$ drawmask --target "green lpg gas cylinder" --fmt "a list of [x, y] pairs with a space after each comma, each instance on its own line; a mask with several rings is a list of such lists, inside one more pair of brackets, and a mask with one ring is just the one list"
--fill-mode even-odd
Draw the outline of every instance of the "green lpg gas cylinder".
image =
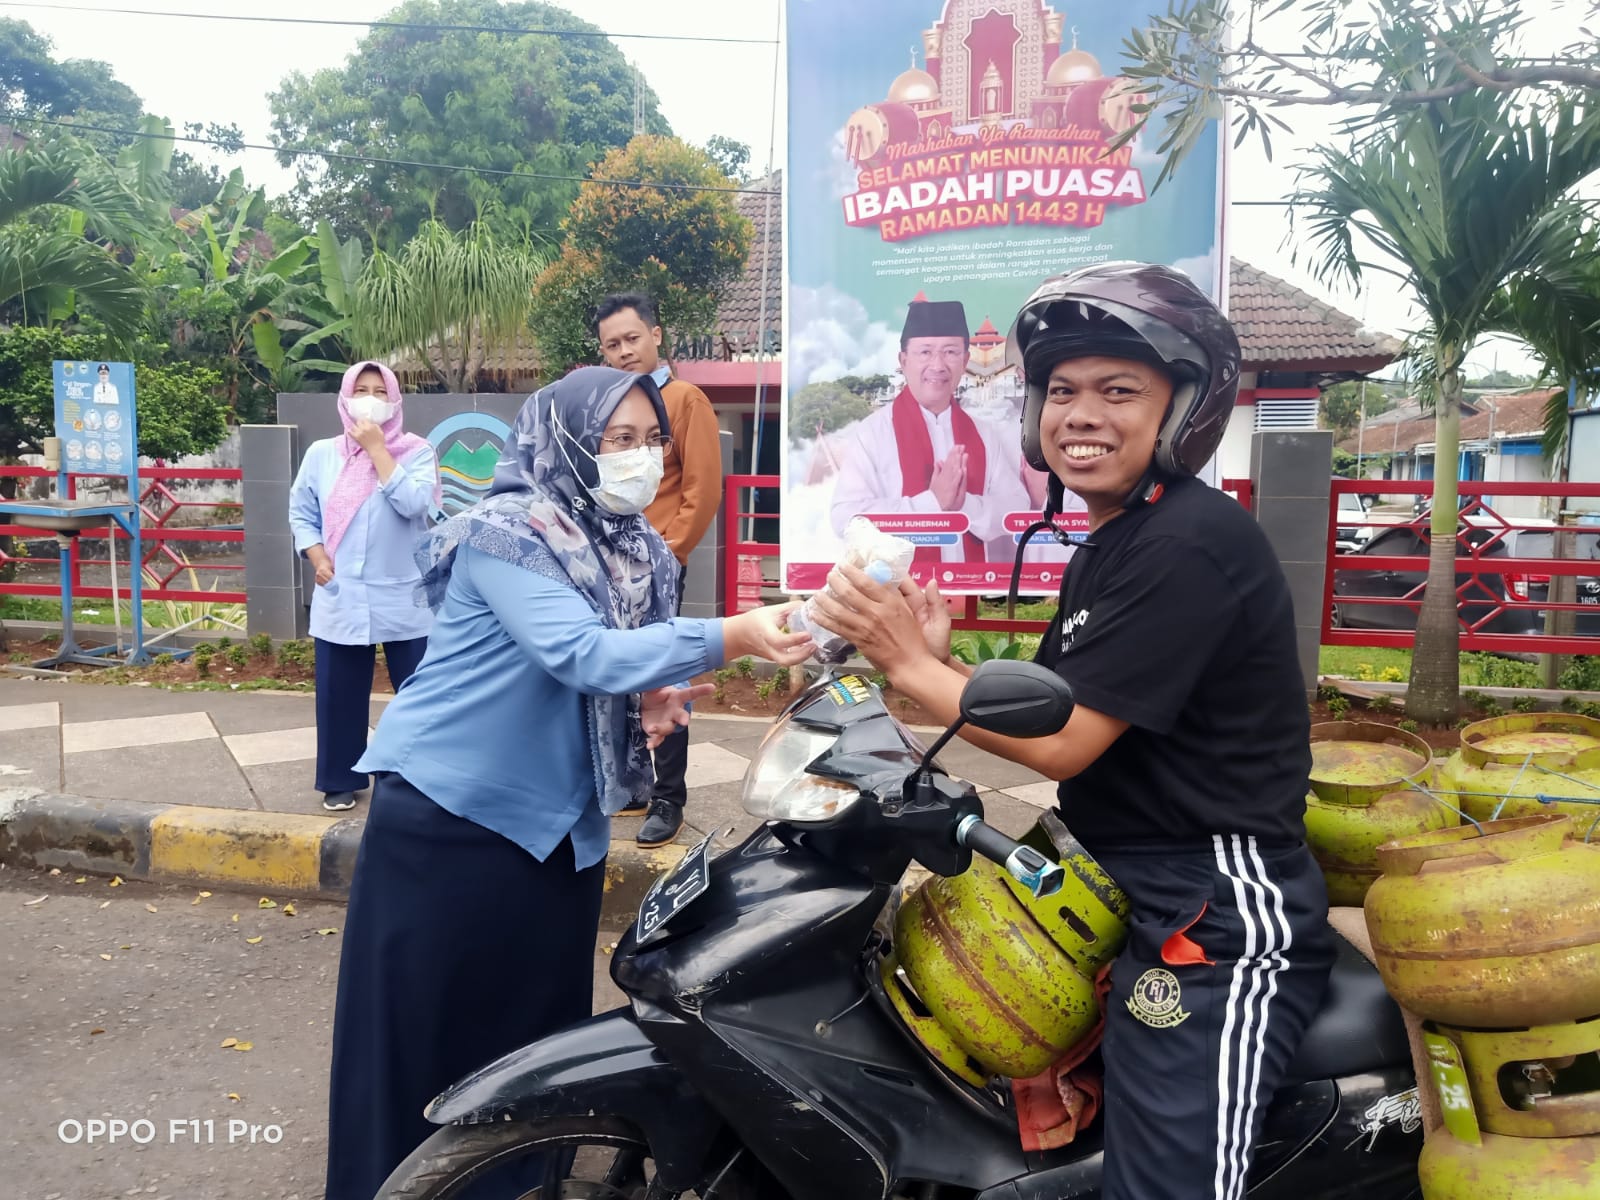
[[1329, 802], [1313, 792], [1307, 795], [1305, 821], [1308, 843], [1324, 874], [1330, 904], [1337, 906], [1360, 906], [1373, 882], [1379, 877], [1377, 850], [1380, 845], [1408, 836], [1457, 825], [1460, 815], [1421, 790], [1392, 791], [1366, 804]]
[[1128, 898], [1068, 829], [1057, 814], [1048, 811], [1022, 841], [1064, 867], [1067, 876], [1061, 890], [1050, 896], [1036, 899], [1026, 887], [1002, 871], [1002, 879], [1043, 930], [1081, 971], [1091, 977], [1120, 951], [1127, 936]]
[[1451, 1025], [1485, 1029], [1521, 1028], [1582, 1020], [1600, 1013], [1600, 848], [1573, 838], [1573, 822], [1566, 816], [1547, 814], [1449, 828], [1403, 838], [1377, 848], [1381, 876], [1369, 890], [1363, 906], [1375, 957], [1388, 991], [1405, 1007], [1423, 1017]]
[[1421, 781], [1431, 762], [1431, 751], [1427, 743], [1416, 735], [1376, 722], [1325, 722], [1311, 726], [1312, 765], [1310, 783], [1311, 792], [1326, 802], [1353, 805], [1368, 805], [1386, 795]]
[[[1600, 720], [1569, 714], [1539, 713], [1504, 716], [1475, 722], [1462, 729], [1459, 749], [1446, 761], [1440, 781], [1447, 798], [1476, 820], [1557, 812], [1568, 814], [1585, 830], [1600, 817]], [[1540, 800], [1540, 796], [1557, 798], [1555, 804]]]
[[1440, 1024], [1430, 1027], [1457, 1045], [1479, 1127], [1488, 1132], [1522, 1138], [1551, 1139], [1600, 1135], [1600, 1017], [1589, 1020], [1515, 1030], [1462, 1029]]
[[1417, 1166], [1422, 1193], [1426, 1200], [1596, 1200], [1600, 1195], [1600, 1137], [1522, 1138], [1484, 1133], [1481, 1146], [1469, 1145], [1441, 1131], [1427, 1138]]
[[[977, 857], [969, 870], [959, 877], [929, 879], [904, 901], [895, 917], [893, 950], [882, 963], [882, 978], [892, 1005], [931, 1055], [954, 1073], [975, 1083], [994, 1075], [1029, 1079], [1058, 1061], [1100, 1022], [1094, 980], [1100, 966], [1114, 956], [1124, 940], [1125, 900], [1082, 848], [1073, 841], [1066, 860], [1068, 883], [1047, 904], [1014, 889], [1004, 871]], [[1060, 855], [1048, 834], [1034, 833], [1027, 840]]]

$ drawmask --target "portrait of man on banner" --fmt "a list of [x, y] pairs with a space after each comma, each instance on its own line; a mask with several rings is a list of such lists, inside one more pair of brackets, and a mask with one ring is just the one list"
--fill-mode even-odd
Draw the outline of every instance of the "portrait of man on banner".
[[899, 368], [905, 383], [896, 396], [842, 436], [840, 465], [830, 510], [831, 526], [839, 535], [854, 516], [903, 518], [892, 524], [895, 531], [919, 543], [918, 562], [982, 562], [1008, 557], [1014, 550], [1005, 528], [1005, 515], [1030, 509], [1015, 432], [973, 417], [962, 407], [958, 393], [972, 359], [971, 333], [960, 301], [917, 301], [910, 304], [902, 332]]

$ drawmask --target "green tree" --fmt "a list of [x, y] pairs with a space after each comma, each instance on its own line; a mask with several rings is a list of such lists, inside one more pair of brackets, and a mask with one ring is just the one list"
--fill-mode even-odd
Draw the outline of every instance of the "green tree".
[[141, 117], [143, 110], [139, 97], [126, 85], [116, 80], [110, 66], [104, 62], [80, 59], [55, 60], [52, 42], [24, 21], [0, 17], [0, 119], [10, 123], [36, 117], [60, 119], [88, 112], [109, 118], [126, 128]]
[[[271, 97], [275, 143], [283, 149], [329, 150], [354, 156], [351, 160], [279, 155], [298, 175], [293, 201], [305, 224], [326, 215], [343, 237], [364, 230], [372, 241], [391, 250], [409, 239], [432, 216], [454, 230], [481, 219], [501, 238], [550, 234], [576, 193], [576, 184], [549, 176], [581, 176], [594, 157], [632, 137], [636, 75], [617, 48], [591, 25], [550, 4], [488, 0], [409, 0], [387, 16], [389, 20], [419, 24], [558, 30], [587, 35], [476, 33], [448, 29], [378, 28], [367, 34], [342, 69], [291, 74]], [[648, 87], [644, 97], [645, 126], [652, 132], [669, 132]], [[475, 168], [488, 173], [375, 163], [375, 158]]]
[[[1429, 581], [1420, 612], [1406, 711], [1418, 719], [1440, 724], [1453, 720], [1459, 700], [1459, 627], [1456, 608], [1457, 473], [1447, 466], [1458, 461], [1463, 363], [1473, 343], [1507, 321], [1499, 299], [1508, 289], [1529, 291], [1544, 300], [1536, 319], [1547, 326], [1571, 322], [1587, 302], [1582, 289], [1589, 251], [1583, 235], [1587, 209], [1571, 190], [1600, 165], [1600, 118], [1567, 97], [1533, 110], [1498, 92], [1477, 89], [1396, 114], [1350, 149], [1325, 148], [1295, 199], [1310, 213], [1308, 243], [1322, 278], [1360, 283], [1370, 271], [1385, 274], [1401, 287], [1426, 315], [1427, 327], [1417, 340], [1418, 356], [1436, 415], [1435, 463], [1446, 465], [1434, 478]], [[1555, 364], [1563, 375], [1583, 369], [1580, 361]], [[1394, 49], [1411, 52], [1402, 37]]]
[[[53, 434], [54, 418], [53, 360], [89, 360], [119, 357], [130, 349], [98, 335], [32, 327], [15, 327], [0, 333], [0, 460], [16, 462], [21, 455], [42, 453], [42, 439]], [[227, 436], [226, 405], [218, 395], [222, 380], [217, 373], [183, 363], [159, 362], [162, 348], [144, 341], [130, 348], [134, 357], [140, 454], [167, 459], [210, 451]]]
[[354, 342], [364, 357], [377, 357], [401, 350], [416, 354], [447, 392], [472, 391], [494, 357], [519, 343], [526, 333], [532, 287], [548, 256], [527, 244], [502, 244], [485, 225], [475, 223], [455, 233], [439, 222], [430, 220], [397, 256], [376, 251], [361, 274], [354, 301]]
[[791, 441], [797, 445], [811, 439], [819, 433], [833, 433], [867, 416], [873, 411], [869, 399], [844, 379], [809, 384], [797, 391], [789, 401]]
[[136, 366], [135, 381], [140, 454], [150, 458], [171, 459], [206, 453], [222, 442], [228, 433], [229, 408], [223, 393], [223, 378], [216, 370], [179, 362], [141, 364]]
[[1467, 381], [1465, 386], [1472, 389], [1491, 390], [1508, 390], [1532, 387], [1537, 381], [1535, 376], [1520, 374], [1506, 370], [1494, 369], [1481, 376]]
[[1593, 387], [1595, 365], [1600, 362], [1600, 232], [1591, 223], [1575, 241], [1571, 274], [1558, 294], [1533, 277], [1516, 278], [1495, 297], [1485, 322], [1490, 330], [1524, 340], [1546, 367], [1543, 378], [1554, 383], [1544, 414], [1543, 452], [1552, 463], [1562, 462], [1571, 425], [1567, 391], [1563, 381], [1578, 377], [1585, 392]]
[[[185, 151], [174, 151], [170, 167], [170, 191], [172, 204], [183, 209], [195, 210], [212, 203], [227, 186], [229, 178], [215, 165], [201, 161]], [[236, 154], [243, 148], [243, 133], [236, 124], [187, 122], [184, 127], [186, 136], [194, 138], [205, 137], [225, 153]]]
[[1354, 433], [1364, 419], [1370, 419], [1393, 408], [1393, 402], [1381, 388], [1366, 381], [1350, 379], [1323, 390], [1320, 403], [1321, 414], [1324, 426], [1334, 432], [1336, 441], [1344, 439]]
[[[1158, 182], [1164, 182], [1226, 105], [1239, 141], [1258, 136], [1270, 158], [1272, 131], [1291, 129], [1280, 114], [1300, 108], [1332, 109], [1357, 128], [1471, 93], [1543, 95], [1553, 88], [1600, 91], [1600, 37], [1594, 26], [1572, 22], [1577, 36], [1546, 59], [1521, 55], [1518, 42], [1533, 6], [1472, 0], [1445, 0], [1423, 5], [1411, 0], [1377, 0], [1361, 7], [1337, 0], [1186, 0], [1128, 33], [1122, 74], [1143, 81], [1146, 100], [1141, 121], [1125, 137], [1131, 139], [1159, 117], [1159, 152], [1167, 159]], [[1576, 10], [1580, 5], [1555, 0], [1555, 7]], [[1405, 58], [1394, 52], [1403, 41]]]
[[596, 178], [640, 181], [647, 186], [624, 187], [596, 182], [585, 183], [562, 226], [566, 241], [561, 255], [541, 276], [536, 287], [531, 320], [546, 378], [599, 358], [590, 322], [596, 302], [608, 292], [641, 290], [656, 298], [665, 330], [696, 334], [711, 329], [724, 288], [743, 271], [753, 236], [752, 224], [738, 213], [725, 176], [704, 152], [673, 138], [646, 135], [607, 155], [595, 168]]
[[267, 313], [250, 327], [256, 355], [267, 376], [267, 383], [274, 393], [299, 389], [312, 372], [340, 373], [353, 358], [350, 348], [359, 283], [365, 266], [364, 248], [357, 237], [341, 242], [326, 219], [321, 221], [311, 242], [316, 249], [317, 286], [298, 288], [290, 298], [292, 313]]
[[119, 336], [131, 336], [145, 322], [146, 288], [105, 243], [111, 239], [130, 239], [141, 218], [140, 200], [84, 146], [59, 140], [0, 152], [0, 309], [10, 305], [22, 320], [60, 321], [82, 311], [92, 314]]
[[719, 134], [708, 139], [704, 148], [707, 155], [730, 181], [743, 185], [750, 180], [749, 167], [751, 152], [747, 144]]
[[267, 209], [261, 192], [243, 190], [241, 177], [236, 172], [219, 204], [186, 215], [179, 221], [169, 252], [158, 256], [153, 271], [161, 326], [172, 330], [173, 348], [183, 358], [221, 372], [230, 410], [242, 420], [260, 419], [270, 411], [273, 370], [261, 364], [260, 346], [280, 351], [292, 314], [314, 294], [309, 262], [314, 248], [304, 237], [279, 250], [259, 229], [258, 220]]
[[871, 400], [880, 397], [890, 391], [893, 382], [890, 376], [881, 373], [868, 376], [859, 376], [849, 375], [841, 377], [837, 382], [855, 395]]

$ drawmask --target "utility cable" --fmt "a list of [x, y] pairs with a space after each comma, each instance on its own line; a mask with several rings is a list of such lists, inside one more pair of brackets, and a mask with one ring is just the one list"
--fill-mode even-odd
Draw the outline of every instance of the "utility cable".
[[447, 32], [491, 33], [513, 35], [536, 35], [569, 38], [663, 41], [756, 45], [771, 44], [775, 39], [668, 34], [616, 33], [594, 30], [574, 30], [392, 21], [278, 17], [254, 15], [187, 12], [51, 3], [29, 3], [22, 0], [0, 0], [0, 8], [44, 9], [55, 11], [221, 21]]
[[503, 177], [665, 191], [733, 193], [755, 195], [776, 195], [774, 190], [736, 186], [680, 184], [637, 180], [625, 180], [497, 168], [423, 162], [325, 150], [292, 148], [173, 133], [169, 134], [114, 128], [46, 118], [19, 118], [18, 123], [50, 126], [73, 131], [87, 131], [134, 138], [147, 138], [216, 146], [232, 151], [242, 149], [265, 151], [284, 156], [321, 158], [426, 170], [453, 171]]

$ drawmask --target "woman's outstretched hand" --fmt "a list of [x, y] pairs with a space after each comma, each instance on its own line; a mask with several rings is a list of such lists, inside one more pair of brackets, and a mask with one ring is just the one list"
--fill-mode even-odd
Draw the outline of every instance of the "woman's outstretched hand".
[[799, 665], [815, 651], [809, 633], [788, 632], [784, 626], [789, 617], [799, 606], [799, 601], [759, 608], [724, 619], [724, 660], [730, 662], [745, 656], [759, 657], [783, 666]]
[[641, 695], [641, 722], [647, 737], [647, 747], [653, 750], [678, 729], [689, 724], [691, 716], [688, 706], [691, 702], [709, 695], [715, 691], [715, 685], [703, 684], [685, 688], [663, 687]]

